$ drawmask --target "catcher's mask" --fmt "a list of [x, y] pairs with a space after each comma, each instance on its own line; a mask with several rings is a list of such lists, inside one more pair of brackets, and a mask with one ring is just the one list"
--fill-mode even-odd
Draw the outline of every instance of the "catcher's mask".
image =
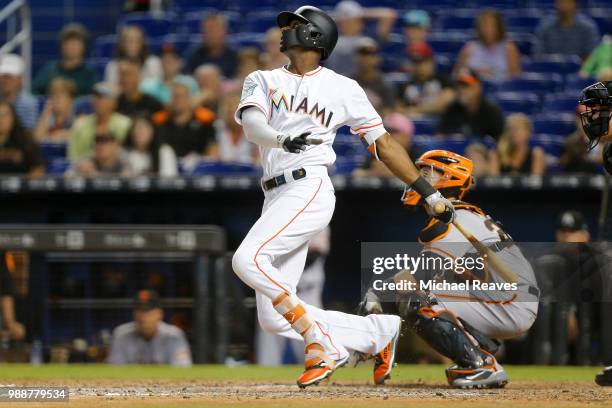
[[283, 52], [291, 47], [296, 46], [318, 50], [321, 54], [321, 60], [327, 59], [331, 54], [338, 40], [338, 30], [335, 22], [331, 17], [321, 10], [315, 7], [309, 6], [305, 6], [298, 8], [295, 12], [283, 11], [277, 17], [277, 24], [279, 28], [289, 26], [293, 21], [297, 21], [303, 24], [296, 27], [283, 30], [281, 40], [281, 46], [280, 51]]
[[612, 106], [612, 80], [605, 82], [598, 82], [583, 89], [578, 102], [586, 108], [579, 115], [583, 129], [588, 139], [587, 149], [592, 150], [598, 143], [601, 137], [607, 134], [609, 130], [610, 110]]
[[[446, 197], [452, 197], [457, 199], [461, 199], [473, 183], [472, 171], [473, 169], [473, 164], [471, 160], [453, 152], [442, 150], [433, 150], [426, 152], [417, 159], [415, 164], [424, 176], [440, 193]], [[407, 186], [402, 197], [403, 204], [409, 206], [417, 206], [421, 204], [423, 200], [422, 196], [411, 188]], [[424, 168], [429, 168], [431, 172], [423, 171]]]

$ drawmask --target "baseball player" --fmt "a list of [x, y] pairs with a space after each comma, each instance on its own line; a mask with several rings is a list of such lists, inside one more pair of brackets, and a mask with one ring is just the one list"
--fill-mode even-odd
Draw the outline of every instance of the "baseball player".
[[235, 253], [232, 262], [235, 273], [256, 292], [259, 323], [264, 330], [305, 341], [305, 370], [296, 382], [300, 388], [315, 384], [328, 377], [348, 360], [349, 349], [379, 355], [374, 373], [374, 382], [381, 385], [391, 372], [400, 325], [400, 318], [390, 315], [360, 316], [325, 310], [308, 305], [296, 296], [296, 286], [303, 271], [309, 240], [329, 224], [335, 205], [334, 191], [327, 169], [336, 161], [332, 145], [337, 130], [347, 124], [375, 157], [385, 163], [394, 174], [425, 197], [427, 208], [443, 207], [444, 211], [435, 214], [444, 222], [450, 222], [454, 215], [453, 205], [421, 177], [403, 148], [388, 135], [380, 118], [357, 83], [319, 65], [332, 53], [338, 37], [337, 27], [333, 19], [321, 10], [310, 6], [304, 6], [293, 12], [282, 11], [276, 19], [282, 34], [280, 48], [288, 57], [291, 63], [279, 69], [253, 72], [245, 79], [240, 102], [234, 118], [243, 126], [246, 138], [260, 147], [263, 170], [262, 186], [265, 197], [261, 216], [248, 233]]
[[[456, 221], [479, 241], [493, 251], [518, 276], [516, 291], [468, 289], [462, 290], [417, 290], [397, 293], [397, 310], [414, 331], [439, 353], [453, 360], [454, 364], [446, 370], [447, 380], [451, 386], [461, 388], [491, 388], [502, 387], [508, 382], [508, 377], [493, 355], [499, 349], [499, 342], [492, 339], [505, 339], [519, 336], [527, 331], [535, 320], [537, 313], [539, 292], [531, 266], [506, 232], [479, 208], [461, 200], [472, 184], [472, 161], [451, 151], [433, 150], [425, 153], [415, 162], [422, 175], [436, 188], [453, 203], [456, 210]], [[478, 256], [478, 252], [466, 237], [452, 224], [446, 224], [430, 217], [417, 239], [423, 246], [421, 254], [433, 259], [452, 260]], [[444, 277], [449, 280], [504, 283], [504, 279], [491, 268], [482, 268], [473, 274], [445, 270], [416, 271], [414, 275], [403, 272], [396, 274], [395, 280], [408, 278], [423, 281]], [[382, 313], [381, 295], [370, 288], [360, 306], [361, 313]], [[405, 206], [420, 206], [423, 202], [422, 196], [412, 189], [407, 189], [402, 199]]]
[[[583, 89], [579, 102], [584, 108], [580, 115], [583, 129], [588, 139], [588, 149], [591, 150], [600, 142], [606, 143], [603, 150], [603, 163], [604, 167], [609, 174], [612, 174], [612, 143], [608, 143], [612, 141], [612, 117], [611, 113], [612, 105], [612, 81], [604, 81], [595, 83]], [[604, 369], [601, 373], [597, 374], [595, 379], [596, 383], [602, 386], [612, 386], [612, 365]]]

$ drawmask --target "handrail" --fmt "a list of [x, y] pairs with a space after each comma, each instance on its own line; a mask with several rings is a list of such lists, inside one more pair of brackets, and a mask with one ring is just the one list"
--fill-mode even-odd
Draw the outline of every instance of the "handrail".
[[[31, 12], [26, 0], [14, 0], [0, 11], [0, 24], [7, 21], [7, 42], [0, 47], [0, 54], [11, 52], [20, 46], [20, 53], [23, 59], [24, 63], [23, 85], [24, 89], [29, 90], [31, 86], [32, 46]], [[21, 23], [19, 32], [15, 33], [15, 21], [18, 17]]]

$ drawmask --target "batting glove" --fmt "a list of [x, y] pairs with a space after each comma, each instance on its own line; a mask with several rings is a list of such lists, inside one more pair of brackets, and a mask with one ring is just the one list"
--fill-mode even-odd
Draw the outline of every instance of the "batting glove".
[[[426, 210], [430, 215], [447, 224], [451, 223], [455, 218], [455, 209], [452, 203], [447, 199], [438, 191], [436, 192], [426, 197], [425, 196], [426, 206]], [[438, 203], [442, 203], [444, 207], [444, 211], [440, 212], [436, 211], [437, 207], [441, 207]]]
[[307, 145], [320, 144], [322, 139], [306, 139], [312, 132], [304, 132], [298, 136], [280, 135], [276, 138], [278, 138], [279, 147], [281, 147], [287, 152], [298, 154], [305, 150]]

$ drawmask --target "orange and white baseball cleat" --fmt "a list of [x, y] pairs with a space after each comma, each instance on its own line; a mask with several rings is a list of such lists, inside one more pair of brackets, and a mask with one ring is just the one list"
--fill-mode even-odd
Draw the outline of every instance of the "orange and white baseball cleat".
[[340, 360], [333, 360], [328, 357], [324, 350], [323, 346], [317, 343], [312, 343], [306, 346], [305, 370], [297, 381], [297, 385], [302, 389], [308, 386], [317, 384], [323, 380], [330, 377], [334, 372], [337, 369], [343, 366], [348, 362], [349, 356], [348, 354]]
[[394, 336], [384, 349], [374, 356], [374, 369], [373, 374], [375, 385], [383, 385], [388, 378], [389, 378], [394, 366], [398, 339], [401, 331], [401, 321], [400, 319], [397, 331]]

